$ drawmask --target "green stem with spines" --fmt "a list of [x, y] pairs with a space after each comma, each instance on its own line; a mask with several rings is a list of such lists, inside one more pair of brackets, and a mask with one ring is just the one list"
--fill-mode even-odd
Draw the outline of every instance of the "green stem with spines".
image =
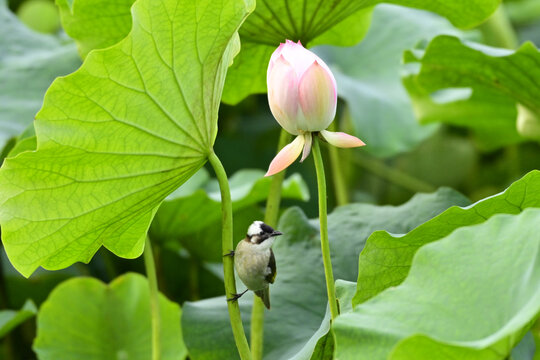
[[159, 295], [155, 264], [150, 240], [147, 236], [143, 255], [147, 277], [149, 285], [152, 331], [152, 360], [160, 360], [161, 355], [160, 342], [160, 318]]
[[[212, 150], [208, 156], [209, 161], [213, 168], [220, 187], [221, 196], [222, 218], [222, 248], [225, 290], [227, 299], [234, 297], [237, 292], [234, 274], [234, 261], [233, 257], [227, 255], [234, 249], [233, 236], [233, 216], [231, 195], [227, 175], [221, 162], [215, 153]], [[238, 301], [227, 301], [230, 321], [237, 349], [242, 360], [251, 360], [251, 354], [242, 323]]]
[[327, 288], [327, 292], [330, 310], [332, 320], [334, 320], [339, 314], [335, 291], [335, 285], [331, 261], [327, 222], [327, 202], [326, 183], [323, 160], [320, 149], [319, 140], [317, 136], [314, 136], [312, 149], [316, 171], [317, 178], [318, 192], [319, 217], [320, 225], [321, 248], [326, 282]]
[[[264, 305], [260, 297], [254, 296], [251, 318], [251, 349], [253, 360], [261, 360], [263, 355], [264, 314]], [[277, 224], [281, 199], [281, 193], [282, 185], [285, 175], [285, 171], [282, 171], [272, 176], [268, 198], [266, 204], [266, 208], [264, 222], [274, 228]], [[291, 135], [282, 128], [278, 145], [278, 151], [280, 150], [290, 142]]]

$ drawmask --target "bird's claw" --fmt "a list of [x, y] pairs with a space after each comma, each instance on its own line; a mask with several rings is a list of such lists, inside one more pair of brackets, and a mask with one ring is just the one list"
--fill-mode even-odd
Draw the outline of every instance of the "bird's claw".
[[243, 292], [238, 294], [234, 294], [232, 298], [227, 298], [227, 301], [236, 301], [249, 290], [247, 289]]
[[233, 250], [230, 251], [230, 252], [222, 256], [225, 256], [223, 257], [228, 256], [233, 257], [235, 255], [235, 251]]

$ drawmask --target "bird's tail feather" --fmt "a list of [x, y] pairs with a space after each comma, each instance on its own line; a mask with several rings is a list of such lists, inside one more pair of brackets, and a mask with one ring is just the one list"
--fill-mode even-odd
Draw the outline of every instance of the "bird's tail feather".
[[259, 297], [260, 297], [267, 309], [270, 309], [270, 304], [269, 287], [267, 287], [264, 289], [255, 291], [255, 294]]

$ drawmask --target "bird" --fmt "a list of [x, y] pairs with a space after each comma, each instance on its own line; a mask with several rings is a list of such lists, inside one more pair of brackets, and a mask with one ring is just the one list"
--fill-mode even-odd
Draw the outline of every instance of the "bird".
[[249, 290], [254, 291], [255, 295], [261, 298], [266, 308], [270, 310], [269, 284], [273, 284], [276, 276], [276, 263], [274, 254], [271, 248], [276, 237], [283, 234], [261, 221], [254, 221], [248, 228], [246, 237], [238, 243], [236, 250], [226, 254], [234, 257], [234, 267], [239, 277], [247, 288], [244, 292], [235, 295], [227, 301], [234, 301], [238, 299]]

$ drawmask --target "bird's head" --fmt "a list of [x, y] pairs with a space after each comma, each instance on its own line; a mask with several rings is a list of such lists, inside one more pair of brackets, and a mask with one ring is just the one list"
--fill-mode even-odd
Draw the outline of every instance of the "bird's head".
[[263, 245], [266, 247], [270, 247], [273, 242], [273, 238], [276, 236], [282, 235], [282, 233], [273, 229], [273, 228], [261, 221], [254, 221], [249, 227], [247, 232], [247, 236], [246, 240], [253, 244], [258, 245]]

